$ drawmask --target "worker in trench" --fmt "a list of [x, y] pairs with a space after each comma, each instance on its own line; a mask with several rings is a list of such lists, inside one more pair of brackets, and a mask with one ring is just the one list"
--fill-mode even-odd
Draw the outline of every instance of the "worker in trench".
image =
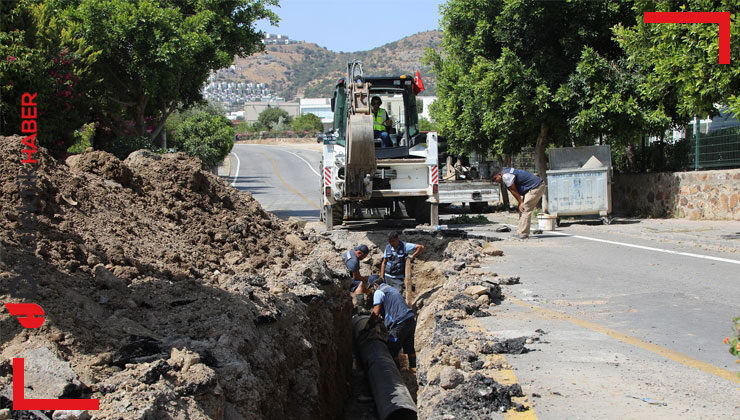
[[503, 167], [505, 168], [493, 168], [491, 181], [495, 183], [503, 183], [515, 198], [517, 200], [520, 213], [517, 233], [512, 236], [520, 239], [526, 239], [530, 236], [531, 213], [546, 190], [546, 185], [540, 177], [527, 171], [511, 168]]
[[416, 353], [414, 345], [416, 321], [414, 313], [398, 290], [383, 282], [383, 278], [377, 276], [376, 280], [370, 282], [370, 286], [373, 290], [373, 307], [368, 324], [370, 328], [382, 321], [388, 332], [387, 344], [389, 352], [398, 367], [400, 367], [399, 353], [402, 348], [407, 357], [410, 369], [416, 369]]
[[[353, 305], [359, 314], [364, 314], [368, 313], [366, 300], [367, 296], [372, 292], [368, 284], [369, 277], [360, 275], [360, 262], [369, 255], [369, 248], [364, 243], [343, 253], [342, 256], [350, 276], [351, 280], [350, 292], [353, 298]], [[373, 274], [373, 279], [378, 276]]]
[[385, 283], [393, 287], [402, 294], [404, 293], [405, 270], [407, 261], [415, 258], [423, 251], [424, 246], [420, 244], [416, 244], [400, 241], [398, 232], [394, 232], [389, 235], [388, 242], [390, 243], [386, 246], [381, 266], [380, 276]]

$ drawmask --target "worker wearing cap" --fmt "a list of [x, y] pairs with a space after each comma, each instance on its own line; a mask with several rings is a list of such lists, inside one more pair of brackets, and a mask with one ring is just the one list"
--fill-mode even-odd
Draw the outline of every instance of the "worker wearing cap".
[[492, 172], [493, 173], [492, 182], [498, 183], [502, 182], [517, 200], [520, 213], [517, 234], [513, 235], [520, 239], [524, 239], [528, 238], [530, 233], [531, 213], [546, 190], [546, 186], [540, 177], [527, 171], [505, 167], [503, 168], [494, 168]]
[[387, 129], [392, 123], [386, 110], [380, 107], [382, 101], [379, 96], [373, 96], [371, 99], [371, 108], [373, 120], [373, 128], [374, 138], [381, 138], [381, 147], [392, 147], [393, 145], [388, 132]]
[[369, 253], [369, 248], [364, 243], [352, 249], [347, 251], [342, 254], [343, 259], [348, 270], [350, 276], [352, 280], [350, 290], [354, 294], [365, 294], [370, 292], [367, 286], [367, 282], [368, 278], [360, 274], [360, 263]]
[[385, 283], [395, 288], [400, 292], [403, 293], [404, 286], [406, 261], [415, 258], [425, 247], [419, 244], [407, 243], [400, 241], [398, 232], [390, 233], [388, 240], [390, 244], [386, 246], [381, 266], [381, 271], [380, 276]]
[[414, 344], [416, 323], [414, 313], [398, 290], [383, 282], [382, 277], [378, 277], [373, 284], [375, 290], [373, 294], [373, 308], [371, 314], [370, 326], [382, 320], [388, 332], [387, 347], [397, 366], [400, 365], [398, 356], [401, 348], [407, 356], [410, 368], [416, 368], [416, 354]]

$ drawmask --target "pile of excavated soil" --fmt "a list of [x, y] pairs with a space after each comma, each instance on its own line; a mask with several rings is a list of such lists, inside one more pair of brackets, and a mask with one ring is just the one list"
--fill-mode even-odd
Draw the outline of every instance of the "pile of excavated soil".
[[[325, 264], [334, 249], [318, 236], [307, 236], [263, 210], [250, 194], [238, 192], [214, 175], [200, 170], [200, 162], [181, 154], [156, 155], [140, 150], [122, 161], [102, 151], [88, 152], [59, 163], [39, 148], [31, 221], [25, 212], [18, 177], [21, 172], [21, 137], [0, 137], [0, 302], [37, 302], [46, 312], [46, 322], [40, 329], [25, 329], [3, 310], [0, 319], [0, 393], [10, 397], [11, 358], [27, 357], [26, 398], [100, 398], [100, 410], [89, 412], [96, 419], [200, 419], [331, 418], [338, 414], [351, 361], [350, 304], [346, 291], [348, 279], [336, 264]], [[39, 285], [36, 295], [22, 299], [10, 293], [19, 274], [18, 292], [32, 292], [31, 283]], [[29, 243], [22, 231], [27, 230], [35, 240]], [[32, 361], [43, 367], [31, 372]], [[62, 384], [51, 378], [66, 378]]]

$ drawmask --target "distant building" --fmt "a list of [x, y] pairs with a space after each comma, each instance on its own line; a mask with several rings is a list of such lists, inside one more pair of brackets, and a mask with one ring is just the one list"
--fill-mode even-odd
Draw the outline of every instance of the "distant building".
[[300, 104], [297, 102], [275, 102], [273, 101], [269, 102], [247, 102], [244, 106], [245, 120], [249, 123], [253, 123], [257, 121], [260, 113], [269, 107], [275, 107], [286, 111], [288, 115], [294, 118], [300, 115]]
[[426, 119], [431, 121], [431, 118], [429, 112], [429, 106], [438, 99], [437, 98], [436, 96], [418, 96], [417, 99], [421, 99], [423, 103], [423, 111], [419, 114], [419, 118], [426, 118]]
[[333, 125], [333, 112], [331, 109], [331, 99], [327, 98], [302, 98], [300, 101], [300, 114], [303, 115], [310, 113], [315, 115], [320, 118], [325, 130], [330, 129]]

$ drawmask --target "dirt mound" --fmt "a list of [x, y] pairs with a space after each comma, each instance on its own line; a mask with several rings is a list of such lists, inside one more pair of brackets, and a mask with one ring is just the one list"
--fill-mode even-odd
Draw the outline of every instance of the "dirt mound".
[[[15, 319], [5, 314], [0, 317], [0, 387], [10, 384], [10, 359], [27, 350], [42, 347], [69, 364], [89, 390], [89, 398], [99, 398], [101, 410], [89, 413], [95, 418], [149, 419], [172, 418], [325, 418], [335, 416], [351, 357], [348, 321], [350, 305], [345, 292], [347, 276], [327, 266], [316, 250], [317, 237], [306, 237], [263, 210], [250, 194], [238, 192], [218, 177], [200, 170], [200, 163], [182, 154], [157, 155], [138, 151], [123, 162], [104, 152], [91, 152], [68, 159], [68, 164], [55, 161], [40, 148], [32, 189], [17, 182], [22, 171], [20, 137], [0, 137], [0, 302], [34, 301], [43, 307], [48, 318], [40, 330], [23, 329]], [[10, 295], [11, 290], [29, 292], [36, 283], [38, 292], [26, 301]], [[20, 208], [30, 202], [30, 210]]]

